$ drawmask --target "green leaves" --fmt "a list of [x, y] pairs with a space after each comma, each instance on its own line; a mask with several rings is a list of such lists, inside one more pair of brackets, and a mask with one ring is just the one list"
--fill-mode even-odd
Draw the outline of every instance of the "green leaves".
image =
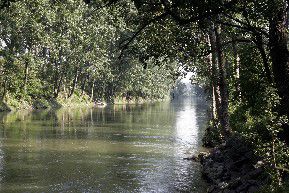
[[106, 6], [100, 9], [101, 1], [92, 3], [89, 7], [82, 0], [49, 1], [51, 0], [25, 0], [11, 3], [9, 7], [0, 10], [0, 39], [4, 46], [1, 49], [1, 71], [3, 75], [0, 79], [0, 83], [5, 85], [0, 94], [9, 92], [19, 98], [29, 96], [37, 98], [42, 97], [50, 98], [57, 97], [60, 92], [64, 96], [71, 96], [75, 90], [80, 89], [95, 98], [120, 96], [129, 91], [134, 97], [155, 98], [162, 98], [166, 95], [174, 77], [170, 76], [175, 69], [164, 67], [170, 65], [169, 62], [157, 57], [141, 59], [139, 53], [145, 51], [142, 44], [136, 43], [134, 47], [127, 52], [124, 59], [118, 59], [120, 50], [119, 43], [122, 37], [130, 37], [130, 31], [135, 30], [137, 26], [135, 20], [138, 12], [131, 1], [119, 1], [112, 6]]

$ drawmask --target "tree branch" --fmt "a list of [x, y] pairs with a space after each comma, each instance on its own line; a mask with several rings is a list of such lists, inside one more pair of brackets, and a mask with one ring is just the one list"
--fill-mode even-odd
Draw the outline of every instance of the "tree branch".
[[169, 13], [162, 13], [162, 14], [151, 19], [146, 22], [145, 23], [145, 24], [140, 27], [128, 40], [122, 47], [121, 45], [121, 51], [119, 57], [120, 59], [123, 55], [125, 50], [128, 48], [129, 44], [131, 44], [138, 35], [147, 27], [151, 24], [161, 19], [165, 18], [168, 14]]
[[[269, 37], [269, 34], [261, 28], [260, 27], [252, 26], [249, 21], [249, 19], [245, 17], [245, 18], [247, 22], [247, 23], [240, 20], [234, 17], [227, 14], [222, 14], [229, 19], [230, 19], [244, 26], [239, 26], [242, 27], [245, 29], [254, 33], [258, 32], [266, 36], [267, 37]], [[240, 25], [234, 25], [236, 26], [232, 26], [232, 27], [236, 27]]]
[[231, 40], [223, 43], [222, 46], [225, 46], [232, 43], [254, 43], [252, 40], [248, 39], [233, 39], [235, 40]]
[[[209, 9], [203, 13], [199, 15], [190, 17], [191, 18], [183, 18], [179, 15], [177, 13], [175, 9], [172, 9], [170, 2], [167, 0], [161, 0], [162, 3], [166, 12], [177, 22], [181, 25], [187, 24], [189, 23], [196, 22], [200, 20], [207, 19], [214, 15], [220, 14], [225, 12], [241, 1], [239, 0], [233, 0], [224, 4], [221, 6], [216, 6], [211, 9]], [[243, 0], [242, 2], [244, 2]]]

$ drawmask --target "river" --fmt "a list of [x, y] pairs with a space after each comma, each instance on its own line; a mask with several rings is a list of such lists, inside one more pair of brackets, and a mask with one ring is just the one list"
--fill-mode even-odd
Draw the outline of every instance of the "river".
[[191, 156], [201, 150], [201, 140], [207, 121], [207, 107], [205, 101], [199, 98], [193, 98], [175, 102], [163, 102], [155, 104], [137, 105], [118, 105], [99, 108], [63, 109], [55, 111], [37, 111], [33, 112], [21, 111], [13, 113], [0, 113], [0, 192], [7, 193], [29, 192], [38, 193], [43, 192], [47, 193], [58, 192], [81, 192], [85, 193], [98, 192], [124, 193], [129, 192], [156, 192], [160, 193], [183, 192], [205, 192], [206, 186], [200, 175], [200, 164], [183, 158]]

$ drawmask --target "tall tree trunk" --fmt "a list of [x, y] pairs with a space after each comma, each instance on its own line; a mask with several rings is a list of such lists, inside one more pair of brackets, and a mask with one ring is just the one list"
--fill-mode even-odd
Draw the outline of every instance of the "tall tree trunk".
[[64, 77], [64, 73], [65, 73], [63, 69], [61, 72], [62, 64], [62, 54], [63, 50], [62, 47], [60, 47], [58, 55], [58, 60], [55, 60], [55, 67], [56, 71], [55, 75], [54, 92], [54, 98], [57, 98], [59, 94], [61, 87], [62, 82]]
[[281, 99], [281, 104], [280, 113], [289, 116], [289, 52], [287, 47], [288, 35], [286, 31], [286, 27], [287, 15], [286, 11], [287, 7], [285, 2], [282, 1], [283, 4], [280, 4], [280, 0], [272, 0], [271, 4], [272, 8], [272, 16], [270, 20], [269, 31], [269, 37], [270, 53], [272, 61], [272, 66], [274, 78], [278, 92]]
[[70, 98], [73, 94], [75, 90], [76, 84], [77, 84], [79, 71], [77, 67], [75, 74], [72, 87], [71, 89], [68, 97]]
[[263, 63], [266, 77], [269, 83], [272, 83], [273, 82], [272, 78], [271, 71], [268, 59], [264, 46], [263, 39], [261, 34], [256, 34], [255, 40], [254, 41], [260, 53]]
[[27, 85], [28, 81], [29, 67], [29, 62], [27, 61], [25, 61], [25, 69], [24, 84], [24, 92], [26, 95], [27, 91]]
[[240, 58], [238, 52], [236, 41], [233, 41], [233, 45], [234, 65], [233, 70], [234, 70], [233, 74], [235, 85], [235, 87], [237, 95], [237, 99], [240, 101], [241, 101], [241, 97], [240, 80]]
[[58, 65], [57, 60], [54, 60], [54, 63], [55, 71], [53, 76], [54, 80], [53, 88], [54, 98], [57, 98], [58, 94], [57, 91], [58, 87], [59, 73]]
[[214, 117], [218, 119], [221, 115], [220, 100], [220, 93], [218, 79], [217, 59], [216, 50], [216, 40], [215, 35], [213, 27], [210, 31], [209, 35], [209, 39], [211, 50], [210, 58], [211, 68], [211, 72], [212, 92], [213, 100], [212, 98], [215, 108], [216, 109], [213, 109], [215, 115], [217, 115]]
[[7, 88], [8, 86], [7, 83], [8, 85], [7, 81], [7, 77], [5, 77], [3, 84], [3, 92], [1, 97], [1, 101], [4, 101], [5, 97], [7, 93]]
[[84, 78], [83, 82], [82, 80], [81, 91], [82, 91], [81, 94], [82, 96], [84, 94], [86, 83], [89, 78], [89, 75], [85, 75]]
[[[215, 87], [213, 79], [213, 74], [212, 70], [213, 66], [212, 61], [212, 54], [209, 54], [206, 59], [207, 64], [209, 65], [210, 80], [209, 91], [210, 89], [209, 93], [211, 100], [211, 118], [215, 123], [215, 121], [217, 118], [217, 113], [215, 97], [214, 93], [215, 91]], [[208, 37], [208, 42], [210, 42], [209, 39]]]
[[91, 91], [91, 96], [90, 100], [93, 101], [94, 97], [94, 89], [95, 85], [95, 81], [94, 79], [92, 84]]
[[213, 66], [214, 64], [212, 62], [212, 55], [211, 53], [208, 57], [208, 62], [210, 70], [210, 74], [211, 80], [210, 85], [211, 83], [210, 87], [211, 93], [210, 91], [211, 97], [211, 119], [213, 120], [214, 124], [217, 119], [217, 107], [216, 103], [215, 92], [216, 86], [213, 79]]
[[63, 81], [63, 76], [62, 74], [58, 82], [56, 83], [58, 83], [54, 94], [54, 98], [57, 98], [60, 92], [62, 83]]
[[220, 25], [216, 25], [215, 29], [216, 43], [216, 49], [218, 58], [219, 76], [219, 84], [221, 100], [221, 116], [219, 117], [222, 129], [222, 133], [224, 137], [228, 137], [231, 133], [231, 131], [229, 123], [229, 115], [228, 111], [229, 101], [228, 87], [226, 77], [226, 69], [225, 65], [226, 65], [225, 57], [223, 52], [222, 43], [221, 31], [221, 27]]

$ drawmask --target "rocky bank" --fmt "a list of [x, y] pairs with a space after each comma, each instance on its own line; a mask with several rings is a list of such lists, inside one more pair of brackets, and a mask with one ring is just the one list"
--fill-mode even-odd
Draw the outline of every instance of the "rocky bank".
[[201, 163], [203, 167], [203, 177], [209, 182], [210, 186], [208, 189], [208, 193], [251, 193], [258, 192], [264, 185], [268, 183], [269, 177], [265, 172], [262, 166], [262, 162], [258, 162], [258, 157], [254, 155], [254, 153], [248, 142], [245, 141], [242, 137], [238, 136], [234, 136], [229, 139], [223, 144], [213, 149], [212, 149], [210, 153], [206, 155], [202, 154], [199, 156]]

